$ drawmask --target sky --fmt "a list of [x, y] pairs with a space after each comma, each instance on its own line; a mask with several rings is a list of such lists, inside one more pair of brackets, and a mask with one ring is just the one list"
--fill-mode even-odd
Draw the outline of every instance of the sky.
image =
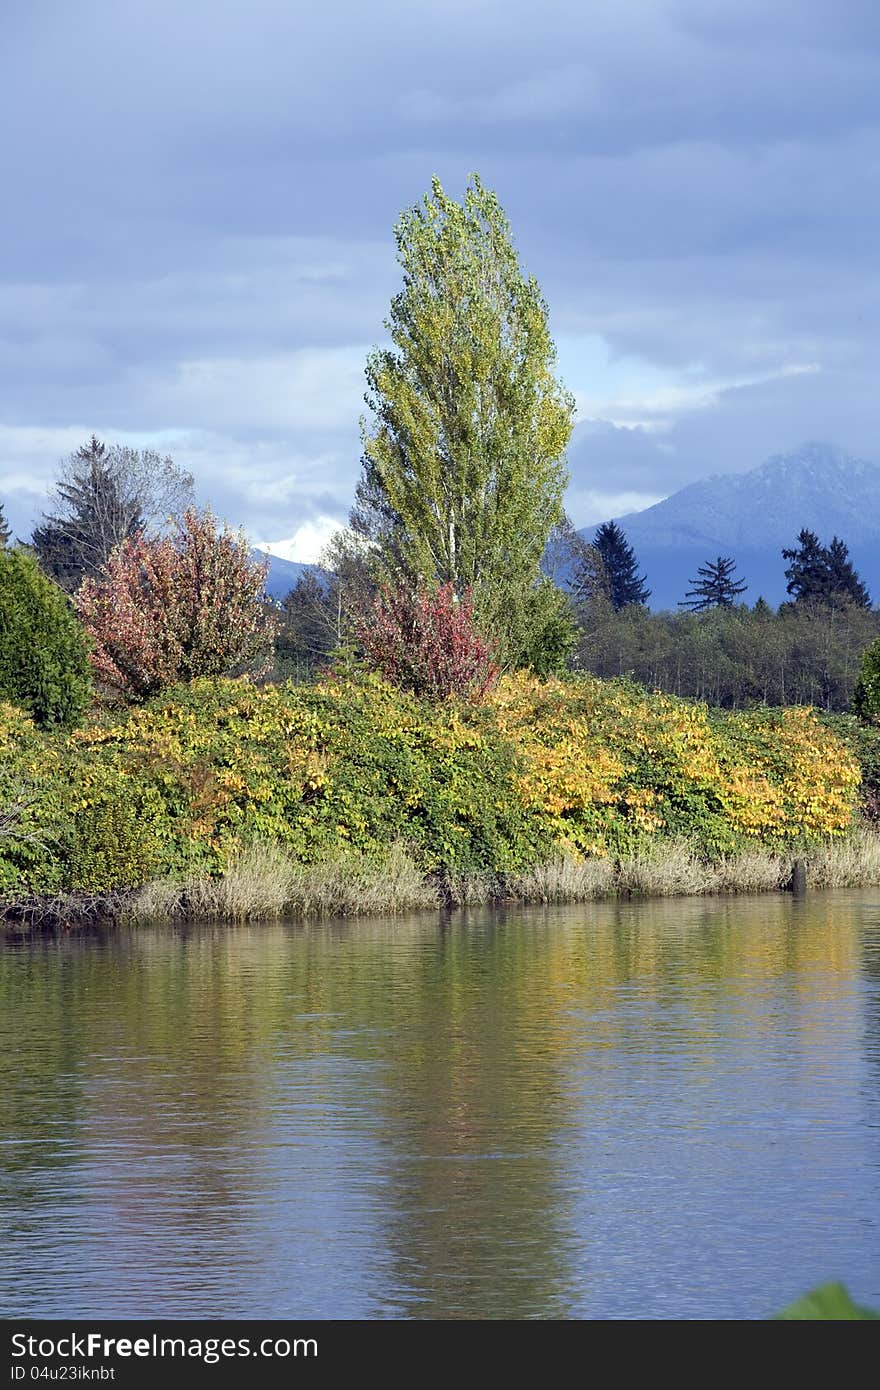
[[310, 561], [347, 514], [360, 466], [365, 354], [384, 337], [383, 321], [399, 281], [392, 226], [438, 177], [458, 197], [474, 169], [496, 191], [510, 219], [522, 265], [543, 287], [563, 378], [579, 407], [569, 452], [568, 512], [579, 526], [638, 509], [707, 474], [744, 470], [807, 439], [825, 439], [880, 463], [880, 269], [876, 249], [880, 185], [880, 8], [871, 0], [427, 0], [326, 0], [320, 7], [289, 0], [0, 0], [0, 189], [0, 499], [17, 534], [27, 537], [59, 460], [90, 436], [158, 449], [194, 473], [198, 499], [284, 557]]

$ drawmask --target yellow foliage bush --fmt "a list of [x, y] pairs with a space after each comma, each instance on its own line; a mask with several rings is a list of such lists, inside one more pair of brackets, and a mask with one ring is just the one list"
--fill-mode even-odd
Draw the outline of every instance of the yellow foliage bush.
[[628, 682], [607, 682], [588, 677], [542, 682], [525, 672], [503, 678], [490, 698], [500, 729], [520, 750], [522, 765], [517, 785], [527, 807], [550, 824], [554, 834], [584, 853], [603, 855], [638, 838], [670, 834], [698, 841], [711, 853], [729, 852], [746, 836], [771, 843], [838, 835], [850, 826], [860, 774], [854, 754], [807, 708], [726, 714], [662, 694], [649, 695]]
[[21, 711], [0, 705], [0, 809], [29, 788], [20, 835], [0, 839], [0, 894], [132, 886], [145, 873], [217, 875], [253, 844], [279, 845], [300, 864], [322, 864], [346, 851], [380, 863], [393, 845], [403, 846], [419, 870], [449, 882], [504, 880], [562, 851], [584, 858], [624, 859], [664, 840], [685, 843], [706, 861], [760, 847], [773, 851], [841, 835], [853, 822], [859, 767], [848, 747], [808, 709], [726, 714], [627, 684], [584, 677], [546, 680], [520, 673], [503, 678], [485, 702], [424, 702], [375, 678], [259, 688], [246, 681], [205, 680], [172, 690], [145, 706], [96, 715], [90, 725], [71, 734], [38, 730]]

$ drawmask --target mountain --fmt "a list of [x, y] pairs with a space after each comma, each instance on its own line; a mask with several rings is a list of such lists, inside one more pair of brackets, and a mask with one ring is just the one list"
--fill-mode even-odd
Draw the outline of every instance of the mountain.
[[300, 575], [308, 569], [308, 565], [284, 559], [255, 548], [252, 553], [254, 559], [261, 562], [269, 561], [269, 569], [266, 584], [266, 592], [272, 599], [282, 600], [295, 585]]
[[[793, 546], [801, 528], [812, 529], [826, 545], [836, 533], [849, 545], [852, 559], [876, 602], [880, 599], [880, 466], [853, 457], [831, 444], [809, 443], [788, 454], [774, 456], [749, 472], [710, 477], [685, 487], [646, 510], [615, 518], [626, 534], [652, 590], [651, 608], [675, 608], [696, 575], [698, 565], [722, 555], [736, 557], [739, 574], [749, 582], [744, 600], [753, 604], [759, 596], [776, 605], [787, 597], [781, 548]], [[590, 540], [596, 528], [587, 526], [581, 533]]]

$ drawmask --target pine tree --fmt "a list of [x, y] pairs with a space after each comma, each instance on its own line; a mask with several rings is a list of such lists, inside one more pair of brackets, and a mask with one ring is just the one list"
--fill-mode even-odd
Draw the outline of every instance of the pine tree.
[[799, 533], [797, 547], [782, 550], [783, 558], [791, 562], [785, 572], [788, 592], [797, 603], [815, 602], [829, 604], [851, 603], [862, 608], [869, 608], [871, 604], [870, 595], [852, 565], [847, 545], [837, 536], [833, 537], [830, 545], [825, 547], [814, 532], [804, 528]]
[[11, 530], [6, 521], [3, 504], [0, 502], [0, 550], [9, 544], [12, 534]]
[[276, 659], [282, 666], [300, 670], [305, 667], [309, 669], [327, 660], [343, 639], [342, 589], [338, 576], [310, 568], [300, 575], [295, 586], [290, 590], [281, 604], [275, 647]]
[[572, 427], [574, 401], [554, 377], [555, 351], [547, 323], [547, 308], [534, 279], [522, 276], [506, 219], [496, 197], [474, 176], [461, 205], [447, 196], [436, 178], [422, 203], [403, 214], [396, 228], [398, 258], [404, 273], [403, 289], [393, 299], [387, 326], [393, 346], [371, 353], [366, 368], [370, 421], [363, 426], [363, 472], [351, 521], [353, 530], [374, 544], [383, 580], [416, 590], [421, 583], [433, 590], [450, 583], [458, 597], [472, 592], [478, 625], [499, 644], [505, 663], [537, 663], [571, 631], [568, 601], [539, 569], [550, 533], [561, 517], [566, 474], [564, 452]]
[[621, 528], [612, 520], [599, 526], [595, 532], [594, 543], [603, 563], [610, 602], [616, 611], [634, 605], [645, 606], [651, 592], [647, 587], [644, 576], [638, 575], [638, 565], [634, 551]]
[[829, 586], [833, 600], [849, 601], [860, 608], [871, 608], [871, 600], [868, 590], [857, 574], [849, 557], [848, 547], [842, 540], [835, 536], [828, 548]]
[[787, 591], [796, 602], [809, 600], [826, 601], [829, 595], [829, 574], [828, 553], [816, 534], [804, 527], [798, 534], [796, 548], [783, 548], [782, 557], [791, 563], [785, 571]]
[[732, 557], [723, 557], [719, 556], [715, 562], [708, 561], [706, 565], [698, 567], [698, 577], [690, 581], [694, 588], [686, 593], [685, 599], [677, 605], [692, 611], [702, 611], [716, 607], [733, 608], [736, 598], [748, 588], [746, 581], [737, 581], [735, 577], [736, 563]]
[[193, 478], [154, 451], [105, 444], [94, 437], [62, 463], [52, 494], [53, 510], [34, 531], [32, 545], [45, 572], [70, 593], [76, 591], [83, 578], [98, 575], [115, 548], [151, 522], [160, 527], [185, 508], [191, 497]]
[[137, 499], [125, 494], [109, 465], [107, 446], [92, 435], [87, 445], [80, 447], [72, 457], [73, 468], [69, 475], [61, 479], [56, 487], [58, 512], [45, 518], [42, 525], [34, 529], [32, 544], [43, 569], [68, 592], [74, 591], [84, 576], [92, 576], [98, 573], [116, 544], [134, 534], [143, 524]]

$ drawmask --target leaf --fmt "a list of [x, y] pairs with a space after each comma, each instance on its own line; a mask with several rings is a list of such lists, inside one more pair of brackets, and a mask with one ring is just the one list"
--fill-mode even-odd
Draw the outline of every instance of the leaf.
[[814, 1290], [801, 1298], [777, 1315], [771, 1320], [880, 1320], [880, 1313], [859, 1306], [853, 1303], [845, 1287], [839, 1283], [828, 1283]]

